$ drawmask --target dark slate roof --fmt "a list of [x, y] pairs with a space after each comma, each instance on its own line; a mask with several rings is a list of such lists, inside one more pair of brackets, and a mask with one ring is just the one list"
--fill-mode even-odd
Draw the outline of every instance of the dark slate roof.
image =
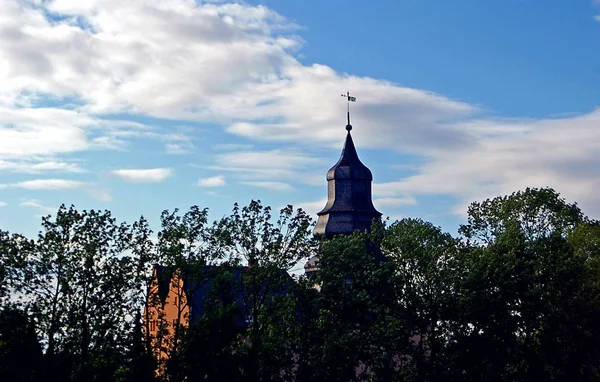
[[351, 127], [350, 124], [343, 149], [339, 161], [327, 172], [328, 192], [328, 200], [326, 206], [317, 214], [319, 218], [314, 231], [315, 236], [328, 238], [341, 234], [350, 234], [356, 230], [363, 231], [369, 230], [374, 219], [379, 219], [382, 214], [375, 209], [372, 200], [372, 173], [360, 160], [350, 133]]
[[358, 156], [350, 131], [348, 131], [341, 155], [338, 161], [328, 172], [326, 177], [327, 181], [339, 179], [351, 179], [372, 181], [373, 179], [371, 171], [361, 162]]
[[[191, 314], [190, 318], [191, 322], [197, 321], [205, 312], [205, 305], [215, 298], [225, 303], [236, 303], [240, 310], [239, 318], [235, 321], [237, 326], [244, 327], [248, 325], [247, 316], [250, 315], [247, 295], [243, 281], [243, 277], [249, 268], [244, 266], [218, 265], [199, 265], [186, 267], [182, 270], [183, 284]], [[162, 303], [164, 304], [175, 267], [157, 265], [153, 266], [157, 272], [158, 282], [158, 292]], [[270, 288], [272, 294], [285, 295], [292, 280], [290, 275], [284, 270], [278, 270], [271, 278], [283, 281], [283, 285], [268, 285], [272, 280], [266, 279], [262, 288]], [[230, 290], [221, 290], [225, 284]], [[224, 281], [218, 277], [224, 277], [228, 280]]]

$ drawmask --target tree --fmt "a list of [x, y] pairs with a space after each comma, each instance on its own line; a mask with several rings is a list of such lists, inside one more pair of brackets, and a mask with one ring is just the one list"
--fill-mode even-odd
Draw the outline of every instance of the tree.
[[588, 220], [575, 204], [566, 203], [553, 189], [529, 189], [511, 195], [471, 204], [468, 223], [459, 229], [470, 246], [464, 266], [469, 270], [463, 288], [466, 297], [462, 303], [464, 324], [454, 349], [455, 369], [465, 379], [479, 380], [483, 374], [490, 380], [596, 380], [598, 368], [600, 332], [593, 323], [600, 319], [598, 280], [600, 276], [596, 267], [583, 256], [578, 256], [574, 247], [569, 242]]
[[383, 251], [390, 260], [394, 270], [399, 301], [405, 310], [407, 329], [411, 336], [410, 346], [406, 355], [411, 360], [403, 366], [403, 373], [418, 380], [430, 380], [443, 379], [447, 366], [445, 362], [448, 342], [456, 328], [458, 298], [460, 291], [457, 286], [464, 271], [460, 266], [459, 242], [448, 233], [443, 233], [439, 228], [419, 219], [403, 219], [394, 223], [386, 230], [382, 245]]
[[550, 188], [528, 188], [524, 191], [515, 192], [510, 195], [498, 197], [480, 202], [473, 202], [468, 209], [468, 223], [460, 226], [459, 232], [468, 240], [488, 244], [492, 243], [504, 232], [509, 224], [517, 224], [520, 231], [528, 241], [533, 241], [537, 238], [543, 238], [555, 235], [564, 236], [586, 220], [576, 203], [569, 204], [554, 190]]
[[59, 209], [54, 220], [49, 216], [43, 218], [41, 231], [35, 246], [35, 252], [31, 259], [31, 277], [28, 281], [26, 291], [31, 300], [31, 307], [39, 334], [46, 349], [46, 359], [50, 369], [66, 378], [77, 380], [92, 380], [96, 378], [104, 380], [115, 371], [124, 347], [120, 340], [125, 335], [129, 323], [126, 317], [130, 287], [128, 260], [122, 254], [129, 246], [127, 242], [128, 225], [117, 225], [115, 220], [108, 211], [78, 211], [72, 206], [68, 209], [63, 205]]
[[127, 236], [131, 256], [124, 258], [127, 262], [131, 290], [128, 302], [127, 315], [134, 318], [130, 325], [131, 330], [128, 337], [127, 362], [120, 371], [122, 378], [128, 380], [149, 381], [154, 379], [156, 364], [154, 359], [152, 342], [149, 325], [150, 319], [146, 305], [149, 301], [149, 293], [152, 280], [153, 265], [159, 262], [159, 256], [155, 245], [152, 240], [152, 230], [143, 215], [138, 221], [134, 222]]
[[[14, 380], [32, 380], [50, 374], [55, 380], [153, 381], [158, 360], [165, 380], [358, 381], [456, 380], [461, 381], [598, 380], [600, 374], [600, 223], [588, 219], [574, 203], [568, 203], [551, 189], [530, 189], [472, 204], [457, 239], [420, 219], [403, 219], [386, 228], [375, 223], [371, 233], [358, 233], [316, 243], [311, 234], [312, 220], [302, 211], [288, 206], [273, 217], [269, 208], [254, 200], [246, 207], [235, 205], [231, 214], [209, 225], [206, 210], [194, 206], [184, 213], [164, 211], [156, 245], [152, 239], [153, 232], [143, 216], [132, 225], [117, 222], [108, 211], [80, 211], [62, 206], [55, 217], [44, 217], [37, 241], [0, 230], [0, 374]], [[286, 271], [318, 252], [321, 270], [313, 277], [291, 276]], [[165, 303], [176, 309], [175, 320], [167, 322], [164, 314], [153, 317], [141, 308]], [[159, 318], [163, 330], [149, 331], [150, 319]], [[168, 297], [156, 292], [156, 283], [168, 283]], [[156, 269], [160, 279], [151, 277]], [[164, 353], [168, 358], [153, 359]]]
[[[159, 362], [160, 373], [172, 380], [180, 380], [184, 378], [185, 367], [182, 363], [182, 350], [189, 320], [188, 310], [192, 301], [187, 300], [206, 283], [210, 270], [210, 266], [215, 265], [221, 258], [219, 251], [212, 245], [214, 238], [209, 234], [208, 219], [208, 209], [202, 209], [197, 206], [193, 206], [181, 216], [176, 208], [172, 213], [165, 209], [161, 215], [161, 229], [158, 234], [157, 259], [164, 271], [157, 273], [158, 283], [166, 282], [168, 286], [168, 295], [161, 297], [158, 292], [148, 297], [148, 304], [145, 317], [147, 342], [153, 347], [152, 352]], [[175, 317], [167, 321], [162, 307], [168, 305], [175, 306]], [[155, 338], [151, 338], [149, 327], [151, 320], [157, 321], [159, 329], [156, 333]], [[150, 311], [157, 316], [149, 317]], [[151, 307], [159, 309], [148, 309]]]
[[26, 312], [12, 306], [7, 305], [0, 309], [0, 374], [5, 380], [12, 381], [27, 381], [42, 380], [41, 376], [42, 366], [42, 349], [37, 339], [34, 326], [32, 321]]
[[[308, 257], [316, 251], [316, 244], [310, 231], [312, 221], [301, 208], [295, 211], [290, 205], [282, 209], [274, 222], [270, 207], [265, 207], [258, 201], [251, 201], [249, 205], [240, 208], [236, 203], [231, 214], [216, 222], [210, 230], [211, 247], [233, 266], [244, 263], [248, 265], [241, 273], [241, 283], [231, 286], [234, 292], [242, 296], [241, 306], [236, 307], [245, 315], [248, 327], [231, 350], [239, 355], [240, 373], [246, 380], [277, 380], [282, 378], [282, 370], [293, 367], [291, 349], [284, 335], [288, 322], [283, 317], [290, 318], [291, 301], [288, 292], [293, 285], [293, 281], [286, 271], [296, 265], [300, 259]], [[229, 319], [232, 307], [224, 304], [222, 311], [213, 312], [218, 324], [223, 325], [222, 319]]]
[[25, 291], [27, 281], [30, 276], [31, 269], [29, 263], [34, 247], [33, 241], [18, 234], [10, 234], [9, 232], [0, 230], [0, 305], [9, 304], [13, 304], [19, 302]]
[[314, 337], [319, 342], [320, 352], [320, 363], [315, 369], [315, 379], [335, 381], [364, 380], [392, 380], [400, 376], [401, 357], [406, 353], [409, 335], [405, 328], [404, 311], [400, 305], [398, 291], [395, 287], [393, 268], [389, 262], [378, 262], [377, 247], [372, 244], [378, 242], [379, 230], [374, 230], [373, 234], [357, 233], [346, 237], [342, 236], [323, 242], [321, 253], [321, 268], [317, 277], [322, 288], [317, 297], [318, 310], [318, 331]]
[[182, 362], [185, 366], [185, 374], [190, 381], [237, 381], [242, 380], [240, 367], [242, 354], [238, 351], [240, 339], [243, 332], [235, 325], [241, 314], [241, 310], [236, 301], [236, 295], [239, 291], [240, 286], [235, 274], [229, 266], [224, 265], [216, 269], [211, 276], [211, 282], [212, 286], [205, 296], [203, 303], [203, 314], [197, 322], [192, 322], [183, 341], [182, 351]]

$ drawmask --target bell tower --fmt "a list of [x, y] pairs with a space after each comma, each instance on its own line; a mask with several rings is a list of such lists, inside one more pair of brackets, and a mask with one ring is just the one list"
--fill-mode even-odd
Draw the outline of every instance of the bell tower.
[[314, 230], [314, 235], [318, 237], [330, 238], [336, 235], [345, 234], [352, 234], [355, 230], [364, 231], [369, 230], [374, 219], [379, 219], [382, 214], [375, 209], [372, 200], [372, 173], [359, 159], [351, 134], [352, 127], [348, 111], [348, 123], [346, 127], [347, 133], [344, 146], [339, 161], [327, 172], [328, 198], [326, 205], [317, 215], [319, 216], [317, 224]]
[[[380, 219], [382, 214], [375, 209], [372, 200], [372, 183], [373, 177], [371, 172], [359, 159], [351, 134], [350, 114], [348, 109], [348, 123], [346, 127], [347, 134], [342, 152], [338, 161], [327, 173], [328, 199], [324, 208], [318, 214], [318, 220], [313, 233], [317, 238], [328, 239], [338, 235], [350, 235], [356, 230], [364, 232], [370, 230], [374, 219]], [[320, 269], [320, 256], [316, 255], [309, 259], [305, 266], [305, 273], [309, 277]], [[380, 254], [377, 249], [373, 249], [373, 254], [379, 258]], [[357, 100], [348, 94], [348, 102]]]

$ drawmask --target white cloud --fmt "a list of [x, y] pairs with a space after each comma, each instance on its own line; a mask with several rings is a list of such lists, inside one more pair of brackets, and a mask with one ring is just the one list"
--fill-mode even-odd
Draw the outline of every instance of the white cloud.
[[[288, 141], [338, 147], [344, 124], [344, 104], [340, 102], [339, 89], [360, 89], [357, 103], [353, 105], [352, 123], [355, 128], [352, 135], [365, 147], [402, 149], [410, 151], [417, 147], [421, 149], [434, 149], [446, 146], [464, 147], [468, 143], [466, 135], [448, 122], [468, 117], [477, 111], [475, 107], [428, 92], [416, 89], [405, 88], [385, 81], [340, 74], [326, 66], [316, 64], [308, 67], [295, 63], [284, 67], [285, 78], [271, 84], [256, 87], [240, 94], [240, 98], [253, 98], [257, 103], [236, 105], [234, 113], [245, 121], [231, 123], [226, 131], [252, 139], [276, 141]], [[438, 138], [431, 140], [432, 134]]]
[[322, 161], [307, 153], [302, 153], [292, 149], [275, 149], [277, 150], [255, 151], [246, 151], [230, 152], [216, 155], [215, 160], [217, 164], [212, 166], [201, 166], [211, 170], [232, 172], [239, 178], [250, 181], [273, 182], [281, 182], [284, 180], [292, 180], [308, 184], [314, 183], [314, 177], [315, 171], [323, 170], [319, 167]]
[[[0, 158], [25, 168], [37, 163], [55, 163], [53, 171], [69, 171], [57, 163], [70, 163], [59, 156], [94, 149], [128, 149], [133, 139], [154, 139], [162, 143], [168, 153], [181, 153], [193, 149], [192, 140], [179, 140], [133, 122], [103, 119], [103, 115], [155, 117], [178, 121], [205, 122], [222, 126], [230, 133], [250, 140], [286, 142], [286, 149], [263, 151], [246, 146], [231, 146], [223, 148], [239, 152], [218, 153], [209, 169], [232, 172], [242, 182], [274, 182], [299, 181], [313, 184], [331, 162], [321, 162], [316, 155], [321, 147], [340, 147], [344, 123], [344, 105], [338, 94], [345, 89], [356, 89], [358, 101], [353, 107], [353, 134], [358, 146], [413, 153], [422, 160], [410, 177], [374, 185], [375, 194], [384, 203], [400, 205], [402, 199], [427, 194], [450, 195], [462, 206], [470, 201], [509, 192], [527, 186], [552, 186], [596, 215], [600, 215], [600, 202], [597, 198], [599, 173], [600, 111], [559, 119], [508, 121], [481, 118], [478, 107], [423, 90], [413, 89], [378, 79], [344, 74], [322, 64], [303, 65], [295, 55], [302, 43], [287, 20], [267, 7], [242, 4], [193, 2], [188, 0], [140, 1], [101, 0], [93, 1], [58, 0], [45, 2], [25, 2], [10, 0], [0, 3]], [[131, 182], [162, 181], [172, 174], [169, 169], [119, 170], [116, 176]]]
[[[266, 7], [237, 4], [199, 4], [185, 0], [123, 2], [111, 0], [88, 2], [65, 0], [41, 3], [34, 7], [11, 1], [3, 6], [0, 33], [5, 35], [0, 45], [0, 49], [6, 53], [5, 60], [10, 64], [4, 74], [3, 88], [8, 92], [18, 92], [26, 86], [37, 93], [53, 93], [60, 97], [77, 97], [91, 110], [98, 112], [131, 111], [162, 116], [184, 115], [213, 116], [212, 110], [203, 110], [214, 93], [231, 92], [240, 84], [265, 80], [277, 75], [274, 64], [280, 64], [288, 58], [286, 51], [297, 46], [296, 40], [277, 33], [287, 28], [287, 23], [284, 18]], [[49, 20], [44, 11], [66, 17], [61, 21]]]
[[553, 187], [569, 200], [578, 202], [585, 212], [594, 216], [600, 216], [600, 205], [597, 198], [597, 191], [600, 185], [600, 132], [597, 127], [600, 123], [600, 108], [590, 113], [579, 116], [533, 121], [477, 121], [461, 124], [461, 128], [473, 135], [473, 142], [468, 150], [448, 149], [431, 153], [425, 163], [418, 168], [417, 174], [397, 181], [378, 184], [374, 187], [380, 195], [391, 196], [402, 194], [434, 194], [455, 196], [459, 201], [455, 211], [464, 214], [469, 202], [510, 193], [528, 187]]
[[199, 179], [197, 183], [199, 187], [220, 187], [226, 185], [226, 181], [224, 176], [223, 175], [220, 175], [216, 176]]
[[6, 171], [18, 173], [34, 173], [57, 172], [80, 173], [86, 171], [76, 163], [60, 161], [44, 161], [40, 162], [24, 161], [8, 161], [0, 159], [0, 171]]
[[108, 202], [112, 201], [113, 199], [110, 190], [105, 188], [90, 188], [85, 191], [94, 198], [101, 201]]
[[4, 207], [8, 204], [5, 202], [0, 201], [0, 207]]
[[[179, 0], [126, 2], [109, 0], [93, 2], [83, 8], [79, 2], [65, 0], [46, 3], [23, 13], [15, 3], [5, 8], [4, 29], [7, 37], [0, 47], [10, 66], [2, 80], [6, 92], [29, 100], [39, 94], [50, 94], [55, 98], [73, 97], [80, 103], [79, 112], [110, 113], [134, 113], [163, 118], [216, 122], [228, 125], [229, 132], [253, 139], [300, 141], [320, 145], [338, 144], [340, 130], [343, 126], [343, 104], [339, 98], [340, 89], [360, 89], [359, 101], [355, 106], [355, 124], [364, 128], [355, 132], [365, 146], [376, 147], [426, 145], [434, 143], [426, 139], [434, 132], [448, 144], [463, 144], [462, 135], [449, 126], [440, 129], [438, 125], [465, 116], [476, 110], [473, 106], [420, 90], [401, 87], [386, 81], [337, 73], [325, 65], [304, 66], [293, 55], [302, 42], [287, 31], [295, 29], [286, 19], [266, 7], [241, 4], [205, 4]], [[51, 12], [79, 18], [66, 17], [63, 21], [49, 20], [43, 12], [44, 4]], [[400, 132], [404, 139], [397, 144], [394, 139]], [[370, 134], [375, 127], [378, 134]]]
[[164, 181], [168, 178], [174, 174], [173, 170], [168, 168], [153, 168], [149, 169], [121, 169], [112, 171], [111, 174], [119, 179], [128, 183], [159, 183]]
[[[64, 110], [49, 108], [23, 108], [5, 107], [0, 102], [0, 158], [31, 158], [32, 156], [49, 155], [85, 150], [88, 146], [87, 137], [83, 127], [93, 124], [93, 119], [71, 110]], [[0, 48], [0, 58], [2, 52]], [[4, 83], [0, 77], [0, 82]]]
[[190, 128], [182, 127], [177, 128], [178, 129], [183, 131], [180, 133], [164, 133], [146, 132], [146, 136], [152, 137], [164, 143], [166, 153], [176, 155], [187, 154], [191, 152], [195, 149], [193, 142], [193, 138], [190, 133], [191, 133]]
[[267, 189], [269, 190], [282, 191], [287, 191], [294, 190], [294, 187], [287, 183], [281, 182], [258, 181], [257, 181], [253, 181], [255, 182], [240, 182], [240, 184]]
[[[471, 114], [476, 108], [423, 90], [404, 88], [385, 81], [341, 74], [324, 65], [303, 66], [293, 55], [302, 42], [288, 32], [296, 27], [267, 7], [241, 4], [201, 4], [181, 0], [124, 2], [109, 0], [89, 2], [62, 0], [39, 4], [35, 7], [11, 1], [3, 5], [0, 27], [0, 56], [5, 57], [6, 70], [0, 73], [3, 88], [0, 97], [7, 99], [7, 108], [23, 116], [42, 114], [36, 121], [61, 121], [49, 114], [60, 114], [65, 123], [55, 128], [36, 123], [29, 127], [22, 141], [43, 131], [56, 142], [47, 148], [45, 139], [34, 140], [38, 145], [11, 155], [23, 155], [27, 152], [46, 154], [50, 151], [69, 152], [92, 148], [125, 149], [127, 145], [118, 127], [97, 136], [89, 136], [85, 126], [96, 126], [105, 120], [89, 115], [130, 113], [163, 118], [223, 123], [229, 132], [257, 140], [276, 140], [318, 146], [338, 146], [343, 125], [343, 104], [339, 98], [339, 89], [361, 89], [355, 109], [356, 136], [366, 147], [403, 147], [453, 145], [464, 144], [464, 135], [449, 125], [438, 125]], [[69, 110], [32, 108], [21, 110], [14, 105], [35, 105], [41, 99], [70, 100], [76, 107]], [[190, 149], [184, 142], [165, 142], [165, 149], [170, 153], [183, 153]], [[48, 19], [46, 11], [65, 17], [60, 21]], [[397, 144], [397, 135], [402, 135], [402, 140]], [[1, 141], [15, 141], [15, 136]]]
[[89, 143], [90, 147], [101, 150], [119, 150], [124, 151], [128, 143], [126, 141], [115, 136], [99, 136], [101, 137], [96, 137], [92, 139]]
[[0, 184], [0, 188], [19, 188], [33, 190], [58, 190], [73, 189], [80, 188], [88, 184], [88, 183], [80, 181], [61, 179], [35, 179], [33, 180], [23, 181], [14, 183], [4, 184]]
[[287, 170], [291, 170], [304, 167], [311, 164], [318, 163], [317, 159], [309, 155], [289, 150], [278, 149], [266, 151], [241, 151], [217, 155], [217, 161], [220, 165], [232, 168], [258, 169], [256, 170], [265, 169], [279, 168]]
[[307, 202], [303, 202], [297, 203], [293, 206], [297, 208], [302, 208], [308, 215], [314, 218], [316, 218], [316, 214], [324, 208], [327, 202], [327, 199], [320, 199], [322, 200]]
[[[112, 150], [125, 148], [127, 144], [125, 138], [134, 138], [142, 134], [139, 130], [146, 128], [139, 123], [121, 120], [103, 120], [82, 111], [71, 110], [68, 105], [62, 105], [62, 109], [58, 107], [35, 107], [19, 105], [19, 98], [3, 102], [2, 88], [0, 88], [0, 159], [13, 160], [20, 160], [24, 162], [43, 162], [57, 164], [66, 164], [57, 157], [72, 153], [79, 153], [92, 149]], [[71, 168], [66, 170], [73, 172], [75, 164], [71, 163]], [[0, 62], [2, 53], [0, 38]], [[163, 134], [155, 134], [157, 140]], [[4, 80], [0, 74], [0, 82]], [[44, 102], [43, 99], [35, 102]]]
[[382, 209], [387, 207], [388, 208], [400, 207], [410, 205], [416, 205], [417, 201], [415, 197], [410, 195], [406, 195], [402, 197], [393, 197], [379, 198], [375, 198], [373, 202], [376, 208]]
[[58, 208], [47, 206], [43, 204], [40, 200], [34, 199], [30, 199], [22, 202], [18, 205], [25, 207], [29, 207], [37, 209], [42, 215], [54, 214], [57, 212]]
[[225, 144], [219, 144], [213, 145], [213, 149], [219, 151], [246, 151], [251, 149], [253, 145], [245, 144], [240, 144], [229, 143]]
[[165, 149], [167, 153], [172, 154], [186, 154], [190, 152], [190, 148], [188, 146], [178, 143], [167, 143], [169, 144], [165, 144]]

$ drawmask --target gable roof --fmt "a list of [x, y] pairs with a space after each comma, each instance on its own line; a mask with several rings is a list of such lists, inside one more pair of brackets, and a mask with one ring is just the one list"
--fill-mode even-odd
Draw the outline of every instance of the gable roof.
[[[190, 318], [191, 322], [197, 321], [205, 312], [206, 304], [216, 299], [223, 303], [237, 303], [240, 310], [240, 316], [236, 322], [237, 326], [247, 326], [245, 319], [249, 312], [247, 291], [244, 276], [249, 273], [251, 267], [241, 266], [234, 266], [226, 264], [220, 265], [194, 265], [181, 268], [156, 264], [154, 268], [158, 279], [158, 293], [162, 304], [164, 304], [169, 293], [171, 281], [176, 269], [180, 269], [183, 280], [183, 288], [186, 295], [191, 314]], [[263, 279], [260, 287], [263, 293], [271, 292], [277, 295], [286, 295], [293, 278], [285, 270], [279, 269], [270, 269], [271, 273]]]

